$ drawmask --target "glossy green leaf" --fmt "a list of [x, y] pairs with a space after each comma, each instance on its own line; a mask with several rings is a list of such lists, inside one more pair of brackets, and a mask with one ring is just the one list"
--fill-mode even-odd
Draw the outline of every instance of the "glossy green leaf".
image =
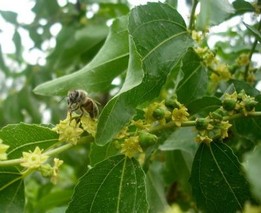
[[261, 201], [261, 179], [260, 181], [261, 173], [260, 165], [261, 159], [261, 145], [258, 145], [255, 149], [255, 150], [246, 154], [245, 159], [245, 168], [248, 179], [249, 180], [252, 187], [252, 190], [256, 197]]
[[234, 129], [237, 133], [237, 134], [254, 141], [259, 140], [261, 139], [261, 118], [255, 118], [247, 117], [249, 118], [243, 117], [239, 118], [237, 118], [232, 121], [232, 124]]
[[91, 92], [106, 91], [110, 86], [112, 80], [124, 70], [126, 69], [128, 56], [128, 46], [127, 17], [122, 17], [115, 20], [110, 30], [110, 32], [103, 46], [97, 54], [92, 61], [79, 71], [39, 85], [34, 90], [35, 94], [46, 95], [66, 95], [69, 90], [76, 89], [83, 89], [91, 93]]
[[90, 165], [93, 166], [97, 163], [98, 163], [106, 159], [119, 153], [119, 149], [116, 148], [114, 143], [109, 143], [104, 146], [99, 146], [94, 143], [92, 143], [91, 145], [90, 156], [89, 154], [90, 161]]
[[204, 97], [197, 99], [193, 101], [189, 104], [187, 106], [188, 109], [190, 114], [192, 115], [197, 113], [198, 114], [208, 115], [209, 113], [214, 111], [222, 105], [221, 100], [215, 97], [205, 96]]
[[24, 208], [25, 201], [24, 192], [24, 183], [22, 177], [22, 175], [14, 168], [0, 168], [0, 211], [3, 212], [23, 212]]
[[234, 8], [235, 8], [236, 12], [236, 14], [242, 14], [246, 12], [254, 12], [255, 9], [254, 9], [253, 5], [249, 2], [242, 0], [237, 0], [232, 3]]
[[244, 24], [247, 28], [256, 38], [260, 43], [261, 41], [261, 35], [260, 31], [259, 31], [255, 28], [245, 23]]
[[150, 165], [149, 170], [146, 175], [146, 181], [148, 200], [150, 208], [150, 213], [155, 213], [164, 212], [169, 206], [166, 199], [166, 195], [164, 189], [165, 185], [163, 184], [165, 183], [161, 174], [162, 168], [161, 164], [156, 162], [155, 162]]
[[205, 94], [207, 90], [208, 76], [207, 72], [203, 66], [202, 65], [200, 59], [197, 54], [192, 50], [194, 49], [189, 49], [187, 53], [185, 55], [182, 61], [182, 65], [181, 69], [184, 75], [182, 79], [179, 83], [176, 92], [177, 92], [178, 100], [185, 105], [200, 97], [201, 97]]
[[56, 133], [49, 128], [39, 125], [21, 123], [19, 124], [10, 124], [6, 126], [0, 130], [0, 137], [3, 141], [3, 143], [9, 145], [9, 149], [7, 151], [8, 159], [18, 158], [22, 156], [21, 155], [22, 151], [27, 151], [27, 153], [30, 149], [32, 151], [34, 150], [36, 146], [38, 146], [43, 149], [54, 145], [56, 141], [57, 143], [58, 137], [57, 133]]
[[219, 142], [211, 142], [209, 145], [202, 143], [199, 148], [194, 159], [190, 180], [192, 187], [194, 197], [199, 208], [206, 212], [216, 213], [225, 212], [236, 212], [237, 210], [242, 211], [245, 202], [251, 198], [248, 184], [241, 171], [241, 166], [237, 158], [229, 147], [223, 143]]
[[192, 156], [188, 153], [184, 151], [180, 150], [174, 150], [176, 151], [171, 151], [165, 152], [165, 156], [166, 160], [165, 165], [163, 172], [164, 177], [166, 184], [170, 185], [174, 183], [178, 183], [179, 187], [183, 189], [181, 190], [185, 192], [191, 194], [191, 186], [189, 183], [189, 179], [192, 166], [193, 158], [195, 156]]
[[198, 30], [207, 30], [209, 26], [214, 25], [216, 25], [220, 23], [230, 16], [234, 11], [234, 9], [230, 3], [226, 0], [218, 0], [220, 1], [214, 0], [200, 0], [200, 12], [196, 21], [196, 26]]
[[193, 157], [197, 149], [198, 145], [195, 141], [195, 136], [196, 138], [197, 133], [194, 128], [190, 127], [184, 127], [178, 129], [171, 134], [162, 145], [159, 146], [159, 149], [163, 151], [180, 150], [184, 151], [188, 153]]
[[[135, 46], [131, 45], [130, 52], [130, 60], [126, 82], [119, 94], [109, 102], [101, 114], [96, 138], [98, 144], [105, 144], [112, 139], [115, 135], [130, 119], [134, 114], [136, 106], [147, 101], [151, 100], [159, 95], [160, 90], [166, 81], [168, 74], [174, 69], [186, 52], [188, 48], [193, 44], [190, 38], [184, 21], [178, 12], [167, 4], [157, 3], [149, 3], [149, 4], [137, 7], [132, 10], [130, 14], [129, 27], [129, 31], [133, 39]], [[143, 69], [144, 73], [142, 72], [141, 65]], [[141, 59], [137, 58], [138, 55]]]
[[89, 170], [80, 180], [77, 186], [76, 186], [74, 194], [66, 212], [69, 213], [79, 212], [83, 213], [86, 212], [90, 213], [105, 212], [148, 212], [148, 204], [146, 198], [145, 175], [136, 159], [130, 159], [124, 156], [114, 156], [95, 165], [95, 167]]

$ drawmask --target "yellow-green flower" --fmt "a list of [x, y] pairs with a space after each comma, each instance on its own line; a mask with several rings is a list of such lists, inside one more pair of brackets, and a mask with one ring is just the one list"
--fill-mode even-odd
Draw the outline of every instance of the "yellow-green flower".
[[41, 165], [38, 170], [39, 170], [44, 177], [50, 177], [51, 182], [56, 185], [58, 178], [59, 167], [63, 164], [63, 161], [58, 159], [59, 158], [54, 158], [54, 165], [52, 166], [48, 163]]
[[75, 119], [71, 120], [69, 115], [68, 113], [66, 119], [62, 121], [53, 128], [53, 131], [56, 131], [59, 135], [59, 141], [65, 141], [73, 144], [76, 145], [79, 139], [81, 134], [83, 133], [83, 129], [81, 128], [80, 127], [80, 123], [77, 123]]
[[217, 83], [222, 80], [225, 81], [232, 79], [231, 78], [231, 74], [226, 64], [219, 64], [213, 68], [216, 71], [211, 74], [210, 79], [211, 79], [213, 83]]
[[150, 124], [155, 123], [153, 122], [157, 121], [162, 125], [164, 125], [166, 123], [166, 119], [170, 114], [170, 113], [164, 103], [164, 101], [160, 102], [154, 102], [148, 106], [148, 107], [144, 109], [145, 115], [145, 123]]
[[3, 142], [0, 138], [0, 160], [6, 160], [7, 158], [7, 153], [6, 152], [9, 147], [9, 145], [3, 144]]
[[92, 118], [91, 118], [89, 114], [87, 114], [81, 117], [81, 122], [83, 129], [89, 133], [90, 133], [94, 138], [96, 133], [97, 127], [97, 120]]
[[175, 108], [172, 112], [172, 119], [176, 125], [176, 126], [180, 127], [182, 123], [188, 120], [189, 113], [187, 112], [187, 108], [183, 105], [182, 104], [179, 108]]
[[21, 159], [21, 166], [25, 167], [29, 169], [36, 169], [40, 167], [48, 158], [48, 157], [50, 157], [45, 154], [41, 152], [44, 150], [42, 150], [37, 146], [33, 152], [31, 151], [27, 152], [23, 152], [23, 157]]
[[241, 53], [237, 59], [236, 58], [236, 63], [240, 66], [247, 66], [245, 65], [249, 64], [249, 54], [243, 53], [242, 54]]
[[122, 128], [115, 138], [118, 139], [123, 139], [129, 136], [128, 129], [128, 127], [126, 126]]
[[131, 137], [125, 140], [123, 144], [121, 146], [121, 153], [122, 153], [127, 156], [127, 157], [132, 158], [135, 154], [143, 152], [143, 151], [139, 143], [139, 138], [138, 136], [135, 136]]
[[202, 33], [198, 32], [194, 30], [192, 31], [192, 35], [191, 35], [193, 40], [197, 42], [198, 43], [200, 43], [201, 42], [203, 38]]
[[54, 166], [52, 168], [52, 172], [51, 181], [54, 185], [55, 183], [56, 185], [58, 178], [59, 167], [63, 164], [63, 161], [57, 158], [54, 158]]
[[199, 134], [197, 135], [195, 140], [197, 141], [195, 142], [202, 143], [208, 143], [212, 142], [212, 139], [208, 137], [210, 136], [205, 135], [201, 135]]
[[227, 121], [221, 121], [220, 126], [220, 135], [223, 140], [225, 138], [228, 137], [228, 130], [232, 125]]

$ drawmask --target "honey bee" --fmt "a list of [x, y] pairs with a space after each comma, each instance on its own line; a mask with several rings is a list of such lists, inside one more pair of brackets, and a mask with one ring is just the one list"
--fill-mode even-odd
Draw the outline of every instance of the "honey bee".
[[87, 92], [86, 92], [83, 90], [74, 90], [68, 92], [67, 102], [68, 104], [68, 110], [70, 114], [70, 117], [72, 117], [72, 113], [78, 110], [82, 112], [79, 117], [80, 119], [86, 111], [89, 114], [91, 118], [93, 118], [97, 117], [99, 112], [97, 104], [94, 100], [89, 97], [88, 96]]

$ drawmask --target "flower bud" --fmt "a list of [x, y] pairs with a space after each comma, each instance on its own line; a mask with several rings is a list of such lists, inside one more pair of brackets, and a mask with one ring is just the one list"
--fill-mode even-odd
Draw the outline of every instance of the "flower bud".
[[250, 112], [251, 111], [254, 109], [257, 103], [255, 100], [248, 100], [250, 101], [245, 101], [245, 107], [246, 111]]
[[224, 109], [228, 111], [231, 111], [235, 109], [236, 105], [236, 100], [232, 99], [224, 99], [222, 104]]
[[208, 126], [209, 123], [207, 119], [203, 118], [198, 118], [196, 121], [196, 125], [195, 125], [197, 130], [201, 131], [202, 130], [206, 130]]
[[153, 145], [158, 141], [158, 137], [156, 135], [149, 133], [145, 131], [142, 131], [139, 135], [139, 141], [142, 148], [146, 148]]
[[164, 118], [165, 114], [164, 109], [158, 108], [154, 110], [152, 116], [153, 114], [153, 118], [157, 119], [155, 120], [160, 120]]
[[179, 106], [177, 102], [177, 101], [172, 98], [169, 98], [165, 100], [165, 106], [168, 108], [173, 110], [174, 108], [178, 108]]
[[225, 112], [221, 109], [220, 108], [216, 110], [212, 113], [211, 112], [211, 116], [213, 119], [222, 120], [223, 118], [224, 115], [225, 117]]

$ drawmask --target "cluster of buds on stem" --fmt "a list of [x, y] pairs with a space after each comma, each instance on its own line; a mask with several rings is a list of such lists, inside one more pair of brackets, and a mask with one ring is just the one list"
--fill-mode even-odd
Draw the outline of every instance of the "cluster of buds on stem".
[[58, 159], [59, 158], [54, 158], [54, 162], [52, 167], [49, 163], [46, 163], [49, 158], [49, 156], [42, 152], [44, 151], [39, 148], [40, 147], [36, 147], [34, 151], [24, 152], [23, 151], [23, 156], [21, 159], [21, 163], [20, 165], [30, 171], [35, 170], [41, 172], [42, 175], [46, 177], [50, 177], [52, 183], [55, 184], [57, 183], [58, 177], [58, 172], [59, 168], [63, 163], [63, 161]]
[[235, 114], [241, 113], [245, 116], [247, 116], [250, 112], [254, 112], [255, 111], [255, 107], [257, 103], [257, 101], [255, 101], [255, 98], [250, 96], [246, 94], [244, 90], [243, 90], [239, 93], [235, 92], [231, 94], [227, 94], [227, 93], [224, 95], [222, 103], [223, 109], [227, 111], [230, 115]]

